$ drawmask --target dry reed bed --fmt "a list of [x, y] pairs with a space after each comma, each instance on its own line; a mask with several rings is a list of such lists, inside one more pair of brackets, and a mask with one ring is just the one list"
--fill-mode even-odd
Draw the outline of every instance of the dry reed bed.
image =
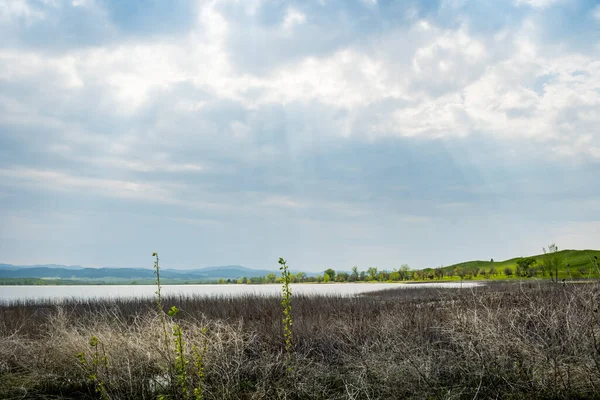
[[[600, 285], [593, 283], [569, 285], [497, 283], [473, 289], [394, 289], [352, 298], [337, 296], [296, 296], [292, 298], [295, 355], [291, 374], [285, 371], [280, 299], [272, 297], [204, 298], [174, 297], [164, 298], [165, 307], [175, 305], [182, 310], [178, 319], [188, 343], [200, 346], [203, 338], [207, 339], [205, 398], [315, 398], [322, 399], [437, 398], [600, 398], [600, 319], [598, 308]], [[133, 299], [112, 301], [66, 301], [59, 304], [16, 303], [0, 306], [0, 398], [89, 398], [95, 395], [74, 355], [89, 348], [89, 339], [95, 334], [104, 344], [110, 361], [108, 371], [100, 373], [112, 398], [137, 399], [156, 398], [173, 355], [164, 342], [164, 334], [151, 300]]]

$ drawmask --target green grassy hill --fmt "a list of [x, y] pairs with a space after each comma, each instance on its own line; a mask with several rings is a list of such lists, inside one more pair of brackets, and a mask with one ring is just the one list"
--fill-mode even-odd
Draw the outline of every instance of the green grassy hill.
[[[556, 253], [560, 260], [559, 273], [559, 277], [571, 278], [576, 278], [592, 276], [596, 277], [600, 275], [600, 250], [563, 250]], [[441, 268], [446, 272], [453, 271], [460, 267], [467, 270], [475, 268], [488, 271], [492, 268], [499, 272], [500, 278], [505, 268], [509, 268], [513, 271], [516, 271], [517, 262], [521, 257], [500, 261], [486, 261], [478, 260], [459, 263]], [[540, 266], [549, 255], [547, 254], [540, 254], [526, 257], [535, 258], [536, 263], [535, 267], [539, 268]], [[425, 269], [430, 271], [434, 269]]]

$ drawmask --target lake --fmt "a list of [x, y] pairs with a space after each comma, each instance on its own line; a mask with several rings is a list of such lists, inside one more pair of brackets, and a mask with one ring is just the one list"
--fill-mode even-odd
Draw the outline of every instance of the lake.
[[[54, 286], [10, 286], [0, 286], [0, 302], [19, 300], [59, 300], [71, 298], [87, 299], [92, 298], [143, 297], [151, 297], [155, 295], [156, 285], [76, 285]], [[409, 289], [419, 287], [455, 288], [461, 287], [460, 282], [443, 282], [441, 283], [425, 283], [413, 284], [391, 283], [353, 283], [331, 284], [292, 284], [292, 294], [321, 294], [352, 295], [385, 289], [396, 288]], [[205, 284], [203, 285], [162, 285], [162, 295], [217, 296], [235, 296], [247, 294], [268, 295], [277, 295], [281, 293], [281, 284], [248, 285], [242, 284], [214, 285]], [[482, 284], [477, 282], [464, 282], [463, 288], [475, 287]]]

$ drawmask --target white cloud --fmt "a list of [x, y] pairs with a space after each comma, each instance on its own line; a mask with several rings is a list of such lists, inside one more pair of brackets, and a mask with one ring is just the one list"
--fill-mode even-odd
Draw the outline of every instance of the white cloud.
[[[531, 1], [515, 13], [522, 15], [498, 28], [498, 19], [484, 28], [469, 16], [463, 0], [447, 0], [438, 12], [425, 12], [416, 4], [383, 16], [378, 10], [393, 10], [387, 4], [357, 5], [365, 24], [347, 23], [357, 11], [349, 8], [330, 18], [317, 12], [331, 12], [333, 8], [301, 3], [270, 9], [272, 3], [261, 1], [202, 2], [192, 29], [146, 33], [113, 24], [103, 2], [68, 0], [42, 6], [38, 3], [0, 2], [0, 31], [12, 33], [0, 46], [0, 136], [9, 149], [0, 148], [0, 185], [4, 203], [23, 208], [55, 191], [55, 199], [93, 200], [117, 224], [125, 224], [110, 211], [116, 205], [149, 205], [177, 223], [222, 228], [224, 249], [242, 230], [262, 232], [248, 239], [283, 244], [271, 225], [300, 222], [305, 233], [292, 232], [301, 240], [324, 247], [321, 254], [331, 253], [329, 239], [340, 241], [335, 250], [346, 257], [371, 258], [386, 247], [402, 253], [418, 243], [433, 241], [428, 223], [436, 223], [437, 244], [454, 235], [487, 239], [488, 221], [466, 224], [461, 217], [488, 210], [474, 210], [477, 205], [505, 206], [516, 220], [501, 226], [509, 230], [522, 225], [519, 216], [555, 206], [556, 186], [530, 184], [554, 160], [561, 167], [581, 162], [582, 168], [573, 173], [572, 189], [581, 189], [587, 176], [593, 177], [600, 154], [600, 80], [599, 47], [546, 42], [548, 30], [535, 8], [549, 7], [551, 2]], [[82, 14], [99, 23], [86, 37], [80, 42], [66, 34], [49, 44], [28, 34], [52, 32], [63, 11], [68, 18]], [[512, 207], [509, 201], [488, 201], [508, 191], [524, 197], [523, 204], [545, 196], [545, 201], [528, 210]], [[557, 220], [567, 221], [571, 211], [582, 214], [595, 208], [586, 205], [562, 208]], [[48, 229], [14, 217], [6, 221], [22, 226], [25, 240], [29, 230]], [[375, 253], [355, 252], [345, 240], [356, 237]], [[562, 241], [576, 236], [579, 225], [555, 235]], [[208, 251], [218, 241], [207, 233]], [[580, 227], [593, 237], [595, 225]], [[17, 204], [25, 191], [32, 201]], [[386, 262], [405, 255], [388, 253]], [[38, 21], [44, 21], [35, 29], [27, 28]], [[424, 186], [437, 187], [434, 195]]]
[[[62, 133], [48, 148], [76, 160], [76, 153], [93, 145], [100, 153], [88, 158], [88, 163], [136, 171], [200, 172], [207, 168], [202, 162], [165, 162], [135, 155], [148, 142], [155, 146], [164, 146], [167, 154], [180, 139], [213, 134], [234, 143], [249, 143], [262, 134], [256, 127], [268, 116], [259, 117], [271, 107], [317, 104], [327, 109], [318, 125], [328, 128], [318, 133], [332, 137], [356, 135], [375, 139], [382, 136], [434, 138], [488, 134], [496, 138], [525, 138], [541, 143], [548, 142], [552, 150], [566, 158], [582, 154], [598, 158], [600, 141], [595, 132], [599, 119], [597, 110], [600, 103], [600, 68], [596, 55], [571, 55], [566, 48], [560, 53], [547, 51], [532, 39], [536, 24], [526, 19], [521, 30], [514, 33], [505, 30], [488, 39], [471, 34], [465, 25], [455, 29], [442, 29], [430, 21], [416, 20], [411, 25], [391, 31], [366, 46], [351, 46], [329, 54], [307, 57], [280, 66], [261, 76], [238, 71], [231, 65], [227, 39], [235, 26], [216, 11], [212, 3], [206, 3], [198, 15], [198, 26], [184, 37], [130, 41], [103, 47], [78, 49], [57, 54], [0, 49], [1, 81], [39, 87], [49, 100], [0, 94], [1, 120], [16, 124], [43, 125]], [[53, 103], [62, 104], [63, 109], [78, 107], [81, 100], [96, 103], [95, 109], [109, 118], [138, 119], [150, 107], [164, 104], [165, 112], [158, 108], [155, 123], [146, 131], [136, 128], [107, 137], [108, 132], [90, 129], [48, 109]], [[227, 123], [226, 133], [212, 121], [203, 119], [204, 112], [211, 114], [218, 101], [229, 101], [257, 117], [250, 121], [235, 117]], [[306, 15], [290, 7], [282, 23], [290, 29], [306, 21]], [[204, 98], [194, 93], [181, 97], [175, 88], [182, 85], [207, 93]], [[293, 135], [318, 134], [298, 127]], [[341, 111], [339, 119], [329, 117]]]
[[45, 74], [49, 71], [61, 80], [53, 84], [63, 83], [66, 89], [73, 89], [89, 84], [102, 84], [118, 103], [116, 111], [130, 113], [146, 104], [152, 91], [157, 88], [166, 88], [183, 81], [192, 81], [201, 84], [208, 82], [216, 89], [225, 94], [231, 93], [228, 74], [229, 68], [223, 48], [223, 43], [227, 30], [227, 22], [207, 5], [199, 15], [199, 27], [184, 38], [171, 38], [160, 41], [127, 42], [123, 44], [92, 48], [84, 48], [56, 54], [10, 50], [1, 50], [0, 55], [0, 63], [3, 67], [3, 75], [0, 79], [12, 82]]
[[110, 156], [101, 157], [95, 156], [83, 156], [76, 152], [74, 152], [70, 149], [65, 149], [63, 144], [62, 145], [52, 146], [49, 150], [58, 154], [70, 160], [92, 165], [102, 168], [118, 170], [126, 170], [145, 173], [154, 172], [181, 173], [179, 172], [198, 173], [205, 172], [209, 170], [208, 166], [196, 163], [181, 163], [170, 161], [168, 156], [158, 157], [152, 157], [144, 159], [138, 158]]
[[306, 19], [306, 15], [300, 11], [290, 7], [287, 11], [282, 24], [282, 29], [286, 34], [290, 34], [294, 29], [296, 27], [305, 23]]
[[73, 7], [88, 7], [94, 4], [94, 0], [72, 0], [71, 4], [72, 4]]
[[566, 0], [515, 0], [515, 4], [518, 5], [527, 5], [533, 8], [537, 8], [541, 9], [549, 7], [564, 1]]
[[23, 19], [28, 25], [34, 22], [45, 18], [45, 14], [40, 10], [31, 6], [29, 2], [22, 0], [8, 0], [0, 2], [0, 24], [6, 24], [16, 22], [17, 19]]
[[157, 184], [111, 179], [77, 176], [65, 172], [27, 168], [13, 168], [9, 169], [0, 169], [0, 177], [4, 178], [1, 184], [12, 186], [21, 186], [46, 189], [47, 190], [92, 194], [108, 197], [155, 201], [169, 203], [173, 201], [170, 193], [178, 185], [170, 184]]
[[253, 205], [240, 204], [236, 199], [224, 197], [219, 193], [208, 193], [201, 187], [194, 187], [187, 184], [147, 179], [128, 180], [79, 175], [61, 171], [20, 167], [0, 168], [0, 186], [12, 188], [24, 188], [38, 192], [43, 191], [67, 193], [76, 196], [91, 196], [101, 198], [108, 198], [131, 201], [133, 203], [146, 203], [170, 206], [175, 210], [187, 210], [209, 212], [215, 215], [222, 213], [229, 215], [242, 214], [247, 214], [251, 212]]
[[284, 195], [263, 195], [258, 192], [239, 190], [234, 198], [229, 193], [213, 192], [208, 193], [202, 185], [160, 181], [153, 178], [129, 180], [80, 175], [64, 171], [17, 167], [0, 169], [0, 187], [15, 188], [24, 188], [35, 191], [60, 192], [75, 196], [90, 196], [164, 205], [171, 207], [175, 210], [185, 210], [209, 212], [213, 215], [223, 214], [253, 216], [260, 210], [261, 215], [286, 217], [288, 211], [311, 212], [324, 212], [330, 215], [349, 217], [358, 217], [364, 215], [366, 211], [361, 205], [344, 202], [335, 202], [312, 199], [294, 198]]
[[[465, 103], [478, 130], [494, 133], [504, 136], [530, 137], [539, 140], [551, 140], [556, 142], [560, 148], [577, 146], [577, 137], [584, 137], [593, 132], [600, 120], [600, 115], [595, 111], [600, 105], [600, 64], [592, 58], [583, 56], [552, 58], [536, 57], [528, 61], [510, 60], [491, 68], [487, 74], [478, 82], [465, 90]], [[550, 76], [539, 93], [527, 87], [543, 76]], [[596, 136], [596, 142], [586, 150], [582, 147], [577, 150], [593, 155], [600, 144]]]
[[268, 90], [257, 100], [262, 103], [284, 103], [318, 101], [336, 107], [345, 107], [352, 108], [366, 105], [383, 97], [400, 95], [403, 90], [394, 85], [385, 85], [386, 74], [380, 62], [366, 55], [350, 50], [344, 50], [324, 59], [308, 58], [297, 65], [280, 69], [267, 79], [256, 85]]
[[422, 73], [434, 78], [438, 76], [441, 72], [447, 72], [447, 68], [443, 71], [432, 69], [441, 62], [447, 65], [459, 62], [463, 67], [480, 62], [484, 59], [486, 52], [484, 45], [480, 42], [471, 38], [466, 32], [459, 31], [457, 32], [445, 33], [436, 38], [433, 42], [417, 50], [412, 62], [414, 70], [418, 73]]
[[3, 68], [3, 72], [0, 77], [0, 81], [11, 82], [18, 82], [22, 80], [39, 78], [47, 72], [52, 73], [55, 80], [50, 83], [61, 86], [65, 86], [68, 89], [74, 88], [82, 86], [82, 82], [76, 70], [78, 59], [69, 55], [63, 56], [45, 56], [35, 52], [11, 50], [4, 50], [0, 49], [0, 64]]

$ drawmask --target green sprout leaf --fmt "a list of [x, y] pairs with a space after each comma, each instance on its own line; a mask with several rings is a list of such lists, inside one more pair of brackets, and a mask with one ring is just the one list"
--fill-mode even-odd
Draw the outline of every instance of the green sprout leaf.
[[170, 317], [174, 317], [178, 314], [179, 310], [176, 306], [172, 306], [170, 310], [169, 309], [168, 314]]

